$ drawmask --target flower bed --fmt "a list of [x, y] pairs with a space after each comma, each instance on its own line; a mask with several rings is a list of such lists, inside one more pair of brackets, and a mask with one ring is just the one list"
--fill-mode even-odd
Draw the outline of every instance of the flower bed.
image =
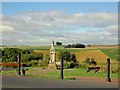
[[[18, 67], [18, 63], [10, 62], [3, 62], [2, 64], [0, 63], [1, 66], [4, 67]], [[24, 66], [27, 66], [27, 64], [24, 64]], [[23, 64], [20, 64], [21, 67]]]

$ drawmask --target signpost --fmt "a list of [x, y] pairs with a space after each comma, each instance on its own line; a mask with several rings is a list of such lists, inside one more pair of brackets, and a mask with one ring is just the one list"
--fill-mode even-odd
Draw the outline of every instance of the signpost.
[[63, 57], [62, 55], [61, 62], [61, 68], [60, 66], [61, 71], [61, 75], [60, 76], [62, 80], [63, 78]]
[[17, 55], [18, 63], [18, 75], [20, 75], [20, 55]]
[[110, 82], [111, 82], [110, 73], [110, 58], [107, 58], [107, 81]]

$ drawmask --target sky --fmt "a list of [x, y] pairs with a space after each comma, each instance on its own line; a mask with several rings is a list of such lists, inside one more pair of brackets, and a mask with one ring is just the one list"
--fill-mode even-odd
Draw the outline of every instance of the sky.
[[53, 41], [57, 42], [58, 41], [62, 42], [64, 44], [71, 44], [75, 43], [90, 44], [117, 44], [118, 42], [118, 3], [116, 2], [3, 2], [2, 5], [2, 12], [0, 12], [1, 19], [2, 23], [0, 26], [2, 29], [2, 40], [2, 44], [5, 45], [50, 45]]

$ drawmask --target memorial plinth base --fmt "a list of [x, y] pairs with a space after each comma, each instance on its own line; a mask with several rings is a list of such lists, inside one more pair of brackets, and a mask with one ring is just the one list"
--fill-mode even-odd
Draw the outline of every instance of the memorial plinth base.
[[55, 63], [51, 63], [48, 65], [48, 69], [56, 69], [56, 67]]

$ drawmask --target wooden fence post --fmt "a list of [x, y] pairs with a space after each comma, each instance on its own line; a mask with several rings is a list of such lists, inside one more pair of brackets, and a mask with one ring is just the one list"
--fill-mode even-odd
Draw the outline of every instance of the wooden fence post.
[[110, 58], [107, 58], [107, 81], [110, 82], [111, 82], [110, 73]]
[[62, 55], [61, 62], [61, 68], [60, 66], [61, 71], [61, 75], [60, 76], [62, 80], [63, 78], [63, 57]]
[[17, 55], [18, 63], [18, 75], [20, 75], [21, 74], [20, 69], [20, 55]]

